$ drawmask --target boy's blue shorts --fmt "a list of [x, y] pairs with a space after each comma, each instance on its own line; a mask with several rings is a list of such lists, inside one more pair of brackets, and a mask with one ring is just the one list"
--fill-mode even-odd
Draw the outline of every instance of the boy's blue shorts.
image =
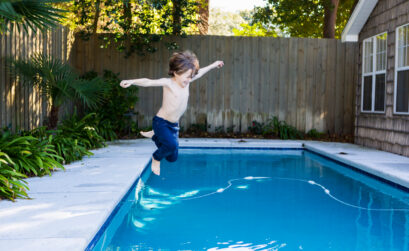
[[178, 123], [173, 123], [166, 120], [157, 116], [154, 116], [153, 121], [153, 127], [154, 135], [152, 138], [158, 148], [153, 154], [153, 158], [159, 161], [165, 158], [169, 161], [172, 162], [176, 161], [178, 156], [178, 148], [179, 144], [178, 140], [179, 128]]

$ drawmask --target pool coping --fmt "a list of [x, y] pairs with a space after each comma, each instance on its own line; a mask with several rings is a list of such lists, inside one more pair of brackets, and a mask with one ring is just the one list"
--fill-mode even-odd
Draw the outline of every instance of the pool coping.
[[[149, 139], [139, 139], [135, 140], [122, 140], [110, 143], [108, 147], [94, 151], [94, 156], [66, 166], [67, 172], [57, 172], [51, 177], [26, 179], [32, 185], [29, 194], [34, 200], [19, 200], [15, 203], [0, 200], [0, 219], [14, 210], [13, 216], [0, 224], [0, 249], [7, 248], [7, 250], [44, 250], [45, 248], [55, 250], [82, 250], [86, 249], [122, 199], [129, 191], [149, 162], [151, 154], [155, 149], [154, 145]], [[291, 140], [228, 139], [198, 139], [186, 138], [180, 140], [180, 148], [211, 148], [274, 149], [305, 149], [352, 167], [380, 180], [388, 182], [404, 189], [409, 187], [409, 158], [394, 154], [358, 146], [351, 144], [313, 141]], [[50, 232], [35, 235], [35, 226], [31, 231], [25, 231], [20, 228], [12, 227], [33, 223], [33, 220], [45, 215], [57, 216], [55, 221], [49, 221], [45, 219], [41, 222], [34, 221], [41, 230]], [[57, 183], [72, 179], [72, 184], [67, 181], [67, 187], [48, 197], [42, 191], [55, 187], [59, 188]], [[44, 210], [34, 208], [53, 203], [52, 199], [63, 203], [65, 207], [54, 206]], [[99, 184], [107, 184], [90, 191], [89, 186], [79, 186], [86, 184]], [[93, 214], [83, 215], [78, 212], [78, 208], [84, 208], [83, 213], [90, 212], [89, 208], [95, 209]], [[66, 207], [70, 209], [71, 217], [62, 220], [57, 217], [67, 215]], [[114, 185], [108, 183], [114, 177], [118, 179]], [[94, 196], [100, 200], [89, 201], [90, 196]], [[113, 172], [112, 168], [121, 168], [120, 172]], [[75, 194], [81, 194], [79, 201]], [[64, 201], [66, 196], [71, 202]], [[87, 170], [83, 165], [92, 168]], [[77, 182], [78, 177], [84, 178]], [[138, 157], [128, 157], [133, 154]], [[91, 179], [94, 171], [95, 177]], [[32, 210], [24, 209], [28, 207]]]

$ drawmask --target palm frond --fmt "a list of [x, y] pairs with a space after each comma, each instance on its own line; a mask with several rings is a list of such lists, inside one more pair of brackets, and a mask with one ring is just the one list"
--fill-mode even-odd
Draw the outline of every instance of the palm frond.
[[80, 79], [75, 82], [70, 86], [74, 89], [78, 99], [82, 101], [87, 107], [95, 108], [104, 101], [104, 95], [108, 92], [110, 88], [108, 84], [99, 78], [95, 78], [90, 80]]
[[44, 31], [49, 28], [55, 27], [64, 16], [62, 15], [65, 11], [61, 9], [53, 7], [52, 4], [55, 3], [67, 2], [69, 0], [7, 0], [0, 0], [0, 32], [5, 31], [10, 23], [16, 23], [18, 28], [22, 27], [26, 32], [30, 27], [35, 33], [37, 29]]
[[[41, 54], [35, 54], [30, 59], [26, 60], [19, 59], [15, 60], [11, 60], [10, 67], [11, 72], [18, 76], [20, 81], [25, 85], [34, 86], [38, 86], [40, 91], [43, 95], [56, 101], [61, 100], [57, 97], [63, 97], [62, 100], [66, 97], [74, 98], [76, 94], [67, 92], [69, 83], [74, 81], [77, 77], [69, 65], [58, 59], [52, 58], [48, 58]], [[58, 103], [64, 102], [62, 101]]]

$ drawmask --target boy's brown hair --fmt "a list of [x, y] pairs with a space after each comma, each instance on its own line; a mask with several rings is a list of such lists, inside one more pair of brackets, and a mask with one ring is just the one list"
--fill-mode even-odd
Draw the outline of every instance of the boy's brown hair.
[[186, 50], [187, 51], [173, 53], [173, 54], [169, 60], [169, 70], [168, 74], [173, 77], [175, 72], [179, 75], [182, 74], [190, 69], [192, 70], [192, 77], [198, 73], [199, 67], [199, 62], [196, 56], [192, 51]]

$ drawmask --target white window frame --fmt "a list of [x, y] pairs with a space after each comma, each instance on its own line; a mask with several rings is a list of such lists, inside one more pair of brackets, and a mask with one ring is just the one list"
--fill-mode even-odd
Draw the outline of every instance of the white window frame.
[[[409, 22], [408, 24], [402, 25], [396, 28], [395, 33], [396, 33], [395, 44], [395, 70], [394, 89], [394, 104], [393, 113], [396, 114], [405, 115], [409, 115], [409, 106], [408, 108], [408, 112], [397, 112], [396, 109], [397, 87], [397, 83], [398, 71], [402, 71], [409, 70], [409, 66], [401, 67], [398, 70], [398, 50], [399, 52], [398, 44], [399, 46], [398, 39], [399, 37], [398, 30], [403, 27], [409, 26]], [[408, 43], [409, 45], [409, 40]]]
[[[384, 114], [386, 111], [386, 81], [387, 59], [387, 54], [388, 56], [387, 47], [388, 36], [387, 32], [383, 32], [370, 37], [363, 40], [362, 63], [362, 68], [361, 91], [361, 113], [371, 113]], [[375, 94], [376, 80], [376, 76], [381, 74], [385, 74], [385, 85], [384, 102], [384, 106], [383, 111], [375, 111]], [[386, 52], [385, 68], [384, 70], [376, 71], [376, 57], [377, 53], [376, 51], [377, 41], [376, 37], [385, 34], [387, 35], [386, 42], [386, 49], [385, 54]], [[363, 110], [364, 98], [364, 78], [368, 76], [372, 76], [372, 83], [371, 106], [371, 110]], [[372, 62], [372, 72], [368, 73], [364, 73], [365, 71], [365, 41], [370, 40], [368, 39], [373, 39], [372, 54], [373, 55]]]

